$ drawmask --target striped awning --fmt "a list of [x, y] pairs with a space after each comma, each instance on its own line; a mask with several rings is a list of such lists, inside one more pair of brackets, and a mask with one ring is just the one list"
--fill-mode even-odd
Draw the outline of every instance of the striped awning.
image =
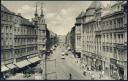
[[6, 65], [9, 69], [13, 69], [17, 67], [15, 65], [11, 63], [11, 64]]
[[21, 61], [14, 64], [20, 68], [22, 68], [32, 63], [28, 62], [30, 61], [25, 60]]
[[2, 65], [1, 68], [1, 72], [5, 72], [6, 71], [10, 69], [4, 65]]
[[38, 57], [35, 57], [27, 59], [32, 63], [34, 63], [40, 60], [42, 60]]

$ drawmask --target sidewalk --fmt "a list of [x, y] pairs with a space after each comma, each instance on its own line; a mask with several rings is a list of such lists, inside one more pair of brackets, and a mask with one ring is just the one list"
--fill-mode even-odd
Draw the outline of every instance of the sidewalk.
[[[88, 74], [88, 72], [92, 72], [90, 73], [94, 75], [94, 79], [96, 80], [115, 80], [113, 78], [106, 75], [102, 75], [104, 76], [100, 79], [99, 79], [100, 75], [98, 75], [102, 72], [98, 71], [87, 71], [87, 76], [83, 76], [85, 77], [88, 77], [90, 80], [91, 76], [92, 75]], [[70, 62], [71, 63], [77, 67], [78, 68], [80, 68], [76, 70], [81, 71], [79, 72], [83, 75], [83, 71], [85, 70], [81, 68], [81, 64], [82, 65], [79, 60], [80, 59], [76, 59], [73, 55], [69, 55], [68, 58], [68, 59]], [[78, 60], [78, 64], [77, 62]]]
[[81, 73], [81, 75], [83, 78], [83, 80], [91, 80], [91, 76], [89, 75], [85, 76], [83, 75], [83, 71], [80, 67], [80, 64], [78, 63], [76, 63], [76, 59], [73, 59], [75, 58], [71, 56], [67, 56], [66, 59], [66, 60], [71, 67], [72, 65], [73, 69], [75, 69], [80, 75]]

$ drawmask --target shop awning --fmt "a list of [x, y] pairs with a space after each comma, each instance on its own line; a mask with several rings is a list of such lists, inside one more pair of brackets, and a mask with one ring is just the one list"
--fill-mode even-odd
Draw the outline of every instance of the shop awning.
[[16, 62], [18, 63], [14, 64], [20, 68], [22, 68], [30, 64], [30, 62], [26, 60], [22, 60], [24, 61]]
[[3, 72], [9, 70], [9, 68], [7, 68], [7, 67], [3, 65], [2, 67], [1, 65], [1, 72]]
[[6, 65], [8, 68], [13, 69], [17, 67], [15, 65], [11, 63], [11, 64]]
[[40, 58], [38, 57], [35, 57], [27, 59], [32, 63], [34, 63], [40, 60]]

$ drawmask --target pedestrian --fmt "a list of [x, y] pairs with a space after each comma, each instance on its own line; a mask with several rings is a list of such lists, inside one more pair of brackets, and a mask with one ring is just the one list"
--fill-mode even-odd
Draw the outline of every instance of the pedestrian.
[[91, 80], [94, 80], [94, 74], [91, 74]]
[[102, 77], [101, 73], [99, 73], [99, 79], [103, 78]]
[[72, 78], [72, 74], [70, 72], [69, 76], [69, 80], [73, 79]]
[[86, 70], [84, 70], [83, 75], [86, 76]]
[[102, 78], [104, 74], [104, 69], [102, 72]]

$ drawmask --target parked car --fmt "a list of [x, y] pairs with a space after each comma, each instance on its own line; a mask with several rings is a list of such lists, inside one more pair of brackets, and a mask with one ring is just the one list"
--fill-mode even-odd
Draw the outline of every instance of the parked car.
[[66, 55], [68, 55], [67, 51], [65, 54]]
[[61, 56], [61, 59], [65, 59], [65, 55], [63, 53]]

